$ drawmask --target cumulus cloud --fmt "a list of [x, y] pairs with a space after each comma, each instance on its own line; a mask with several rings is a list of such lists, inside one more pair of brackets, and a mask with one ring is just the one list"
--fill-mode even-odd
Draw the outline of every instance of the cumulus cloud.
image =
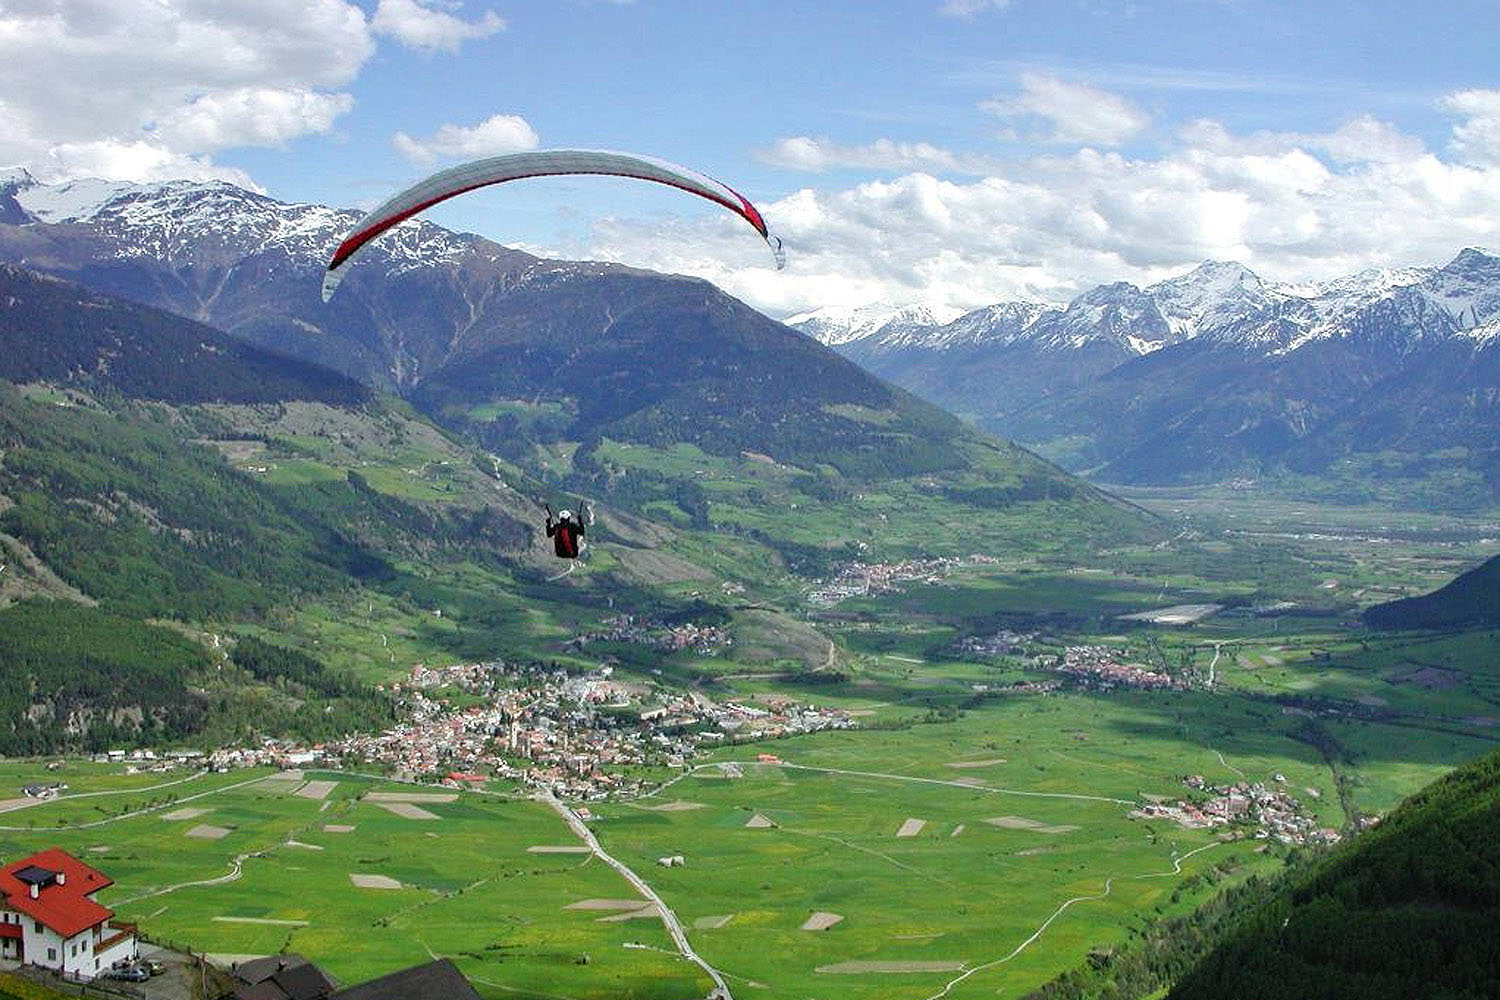
[[231, 146], [277, 144], [306, 133], [326, 131], [353, 103], [340, 89], [352, 81], [375, 49], [370, 29], [360, 8], [344, 0], [117, 0], [107, 3], [80, 3], [69, 0], [31, 0], [0, 6], [0, 94], [5, 94], [6, 128], [0, 135], [0, 162], [24, 163], [51, 180], [86, 170], [108, 178], [145, 180], [180, 166], [182, 176], [212, 175], [241, 180], [244, 175], [214, 166], [208, 154]]
[[32, 164], [41, 175], [51, 177], [124, 179], [140, 183], [177, 180], [198, 181], [224, 180], [252, 191], [264, 192], [243, 170], [215, 164], [208, 156], [195, 156], [175, 152], [162, 144], [143, 140], [132, 142], [107, 139], [90, 142], [56, 144], [47, 148]]
[[1500, 90], [1467, 90], [1448, 95], [1440, 102], [1441, 108], [1465, 120], [1454, 127], [1452, 145], [1456, 154], [1466, 162], [1484, 165], [1500, 165]]
[[[1020, 297], [1061, 302], [1098, 283], [1120, 280], [1149, 283], [1210, 259], [1237, 259], [1272, 281], [1330, 278], [1372, 267], [1443, 263], [1464, 246], [1500, 243], [1500, 160], [1480, 161], [1489, 99], [1454, 95], [1443, 106], [1459, 116], [1452, 157], [1427, 149], [1420, 140], [1372, 117], [1358, 117], [1325, 133], [1238, 133], [1214, 121], [1193, 122], [1149, 157], [1092, 148], [1000, 162], [982, 176], [953, 178], [920, 169], [838, 190], [807, 188], [760, 206], [788, 249], [788, 269], [778, 275], [757, 240], [731, 217], [714, 215], [669, 223], [608, 220], [597, 225], [589, 245], [570, 249], [628, 263], [703, 276], [776, 316], [835, 302], [933, 302], [966, 309]], [[812, 140], [791, 146], [799, 169], [828, 165], [832, 153]], [[958, 155], [937, 150], [923, 155], [934, 162]]]
[[353, 99], [348, 93], [324, 93], [302, 88], [251, 87], [205, 94], [171, 111], [155, 124], [154, 133], [172, 146], [202, 150], [214, 150], [242, 146], [274, 146], [306, 133], [328, 131], [336, 119], [353, 107]]
[[429, 139], [419, 140], [399, 131], [392, 140], [399, 152], [415, 163], [429, 164], [441, 158], [473, 158], [535, 149], [540, 141], [529, 123], [521, 116], [497, 114], [471, 128], [446, 123]]
[[758, 159], [774, 166], [816, 172], [839, 168], [861, 168], [888, 172], [922, 170], [944, 173], [983, 174], [994, 168], [994, 161], [987, 157], [959, 154], [925, 142], [897, 142], [883, 138], [862, 146], [841, 145], [830, 140], [800, 136], [780, 139], [769, 148], [755, 153]]
[[1085, 85], [1072, 83], [1041, 73], [1026, 73], [1021, 76], [1021, 94], [982, 102], [981, 108], [1007, 123], [1006, 137], [1021, 137], [1016, 124], [1038, 119], [1046, 123], [1047, 131], [1028, 137], [1061, 144], [1086, 144], [1116, 146], [1140, 132], [1149, 124], [1149, 117], [1129, 101], [1117, 95]]
[[1275, 132], [1264, 131], [1242, 136], [1231, 135], [1220, 123], [1209, 120], [1192, 121], [1180, 131], [1180, 137], [1191, 147], [1222, 154], [1245, 154], [1274, 152], [1291, 148], [1299, 148], [1321, 153], [1337, 163], [1348, 164], [1410, 161], [1426, 154], [1426, 147], [1420, 139], [1401, 133], [1395, 126], [1363, 114], [1326, 133]]
[[423, 50], [456, 52], [465, 41], [490, 36], [505, 28], [505, 21], [491, 11], [486, 11], [476, 21], [466, 21], [452, 13], [417, 0], [380, 0], [371, 23], [374, 32], [391, 36], [408, 46]]

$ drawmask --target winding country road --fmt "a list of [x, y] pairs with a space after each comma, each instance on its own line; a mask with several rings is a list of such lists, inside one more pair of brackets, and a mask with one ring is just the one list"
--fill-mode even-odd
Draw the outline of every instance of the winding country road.
[[[254, 778], [218, 787], [170, 801], [94, 821], [66, 826], [42, 827], [0, 826], [0, 831], [50, 832], [98, 828], [119, 821], [179, 806], [185, 803], [264, 780], [268, 775], [261, 775]], [[205, 776], [210, 772], [202, 771], [187, 778], [147, 787], [114, 791], [79, 793], [74, 795], [60, 796], [37, 802], [50, 804], [77, 799], [108, 795], [140, 793], [179, 784]]]
[[715, 984], [715, 988], [709, 995], [708, 1000], [733, 1000], [730, 988], [720, 973], [693, 949], [678, 918], [665, 902], [645, 881], [626, 865], [605, 852], [593, 833], [575, 811], [557, 798], [549, 791], [542, 791], [538, 797], [561, 815], [573, 831], [590, 849], [592, 854], [614, 869], [644, 896], [656, 906], [664, 924], [682, 956], [702, 968]]
[[939, 785], [961, 788], [967, 791], [1044, 798], [1054, 798], [1102, 802], [1119, 805], [1134, 806], [1134, 801], [1102, 796], [1068, 793], [1026, 791], [989, 786], [968, 784], [962, 781], [930, 778], [915, 776], [801, 765], [781, 761], [779, 767], [822, 773]]
[[924, 1000], [942, 1000], [959, 984], [976, 973], [1009, 962], [1042, 936], [1048, 927], [1071, 906], [1078, 903], [1104, 899], [1111, 894], [1113, 884], [1118, 878], [1139, 879], [1166, 877], [1181, 874], [1181, 862], [1196, 854], [1222, 845], [1217, 842], [1201, 846], [1180, 856], [1174, 856], [1172, 871], [1125, 876], [1113, 876], [1106, 878], [1102, 892], [1095, 895], [1074, 897], [1065, 901], [1028, 937], [1002, 958], [970, 968], [944, 986], [941, 990], [928, 996]]

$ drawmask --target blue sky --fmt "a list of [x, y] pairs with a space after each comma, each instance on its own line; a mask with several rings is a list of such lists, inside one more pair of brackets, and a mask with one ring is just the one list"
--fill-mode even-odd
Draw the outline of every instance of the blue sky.
[[52, 181], [90, 174], [130, 180], [224, 177], [288, 200], [367, 206], [428, 171], [466, 157], [531, 147], [582, 146], [648, 151], [718, 176], [757, 201], [788, 242], [789, 270], [773, 274], [761, 245], [715, 208], [651, 186], [589, 179], [521, 183], [459, 199], [433, 212], [434, 221], [532, 249], [702, 274], [777, 316], [827, 304], [921, 301], [958, 309], [1016, 297], [1058, 300], [1101, 280], [1154, 281], [1209, 257], [1234, 257], [1274, 280], [1325, 278], [1366, 267], [1440, 263], [1466, 245], [1493, 243], [1500, 224], [1500, 38], [1492, 0], [1421, 4], [1343, 0], [864, 0], [858, 3], [690, 0], [8, 0], [0, 9], [0, 115], [12, 123], [0, 156]]

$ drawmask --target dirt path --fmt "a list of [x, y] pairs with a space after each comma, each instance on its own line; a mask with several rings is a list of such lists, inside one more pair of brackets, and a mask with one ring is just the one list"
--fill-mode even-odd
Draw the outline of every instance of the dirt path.
[[1002, 958], [973, 967], [948, 982], [941, 990], [928, 996], [923, 1000], [940, 1000], [945, 997], [959, 984], [974, 974], [1009, 962], [1042, 936], [1049, 926], [1068, 909], [1077, 903], [1102, 900], [1111, 894], [1113, 883], [1121, 878], [1138, 879], [1169, 877], [1180, 874], [1182, 862], [1195, 854], [1223, 845], [1216, 841], [1173, 858], [1173, 869], [1169, 871], [1126, 876], [1111, 876], [1106, 878], [1102, 892], [1094, 895], [1073, 897], [1060, 904], [1033, 933]]
[[124, 899], [110, 900], [116, 908], [145, 899], [190, 887], [205, 887], [225, 884], [236, 881], [243, 876], [243, 862], [252, 857], [265, 857], [266, 851], [245, 852], [232, 859], [230, 871], [224, 875], [210, 879], [187, 881], [157, 889]]
[[[212, 789], [169, 802], [86, 823], [67, 826], [39, 827], [0, 826], [0, 830], [8, 831], [54, 832], [68, 830], [93, 829], [124, 820], [174, 807], [212, 795], [238, 788], [264, 780], [266, 776], [261, 776]], [[60, 796], [47, 802], [53, 803], [70, 799], [91, 797], [109, 794], [124, 794], [128, 792], [142, 792], [179, 784], [208, 773], [201, 772], [190, 778], [154, 786], [117, 792], [103, 792], [83, 793], [73, 796]]]
[[833, 842], [852, 850], [867, 854], [885, 861], [903, 870], [935, 881], [950, 882], [950, 880], [937, 876], [930, 875], [893, 857], [873, 849], [861, 846], [831, 835], [787, 827], [778, 827], [782, 832], [795, 835], [809, 837]]
[[1018, 790], [989, 786], [979, 786], [966, 783], [960, 780], [950, 780], [836, 768], [828, 768], [794, 764], [784, 761], [778, 766], [814, 772], [949, 786], [972, 792], [976, 791], [1030, 797], [1049, 798], [1102, 802], [1135, 807], [1135, 801], [1085, 794], [1040, 792]]
[[1215, 750], [1215, 753], [1221, 763], [1224, 767], [1238, 775], [1241, 780], [1248, 780], [1246, 774], [1227, 762], [1222, 752]]

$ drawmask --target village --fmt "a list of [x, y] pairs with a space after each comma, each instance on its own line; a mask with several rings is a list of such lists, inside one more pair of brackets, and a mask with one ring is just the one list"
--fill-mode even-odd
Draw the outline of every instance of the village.
[[[844, 710], [801, 704], [789, 698], [772, 697], [762, 706], [733, 702], [717, 703], [698, 692], [678, 693], [638, 682], [617, 681], [608, 665], [584, 674], [533, 665], [510, 664], [496, 661], [437, 668], [414, 666], [408, 679], [389, 686], [404, 707], [406, 721], [378, 734], [352, 736], [311, 746], [267, 738], [255, 747], [216, 750], [206, 759], [216, 769], [270, 765], [286, 767], [323, 766], [351, 769], [371, 765], [406, 780], [429, 780], [451, 785], [481, 785], [493, 778], [512, 781], [571, 799], [589, 801], [645, 791], [648, 780], [629, 771], [650, 766], [684, 767], [702, 749], [740, 740], [757, 740], [832, 729], [854, 728], [856, 723]], [[448, 702], [453, 697], [468, 704], [458, 708]]]
[[[1149, 803], [1130, 813], [1133, 818], [1170, 820], [1187, 829], [1205, 829], [1235, 825], [1255, 828], [1252, 835], [1259, 839], [1271, 839], [1288, 845], [1331, 844], [1339, 841], [1339, 832], [1332, 828], [1319, 826], [1315, 818], [1305, 812], [1300, 801], [1281, 787], [1270, 787], [1262, 783], [1242, 780], [1230, 785], [1210, 785], [1202, 775], [1188, 775], [1182, 779], [1185, 787], [1200, 793], [1199, 797]], [[1275, 774], [1272, 781], [1278, 786], [1285, 785], [1285, 776]]]
[[[1187, 687], [1187, 683], [1159, 670], [1127, 661], [1125, 650], [1097, 644], [1067, 645], [1060, 654], [1036, 652], [1038, 634], [1034, 632], [1023, 633], [1002, 629], [992, 634], [964, 637], [955, 644], [956, 652], [963, 656], [991, 660], [1006, 656], [1020, 658], [1026, 668], [1061, 674], [1078, 686], [1090, 690], [1108, 691], [1120, 688], [1146, 690]], [[1013, 686], [1012, 691], [1046, 691], [1054, 688], [1029, 684], [1025, 687]]]
[[1119, 688], [1145, 690], [1184, 687], [1167, 673], [1138, 664], [1125, 662], [1125, 651], [1099, 645], [1068, 646], [1061, 655], [1036, 657], [1033, 662], [1036, 668], [1055, 671], [1066, 675], [1085, 688], [1107, 691]]
[[604, 620], [605, 630], [573, 636], [565, 645], [568, 650], [579, 651], [590, 645], [605, 642], [629, 643], [647, 646], [666, 652], [689, 650], [703, 656], [717, 655], [732, 645], [732, 638], [727, 629], [720, 626], [704, 625], [694, 623], [664, 624], [645, 617], [623, 614]]
[[899, 591], [903, 586], [912, 583], [939, 585], [948, 574], [965, 565], [993, 564], [996, 559], [978, 553], [964, 558], [946, 557], [906, 560], [889, 563], [874, 563], [850, 562], [841, 564], [836, 575], [831, 579], [822, 582], [808, 594], [808, 602], [817, 607], [832, 607], [847, 599]]

